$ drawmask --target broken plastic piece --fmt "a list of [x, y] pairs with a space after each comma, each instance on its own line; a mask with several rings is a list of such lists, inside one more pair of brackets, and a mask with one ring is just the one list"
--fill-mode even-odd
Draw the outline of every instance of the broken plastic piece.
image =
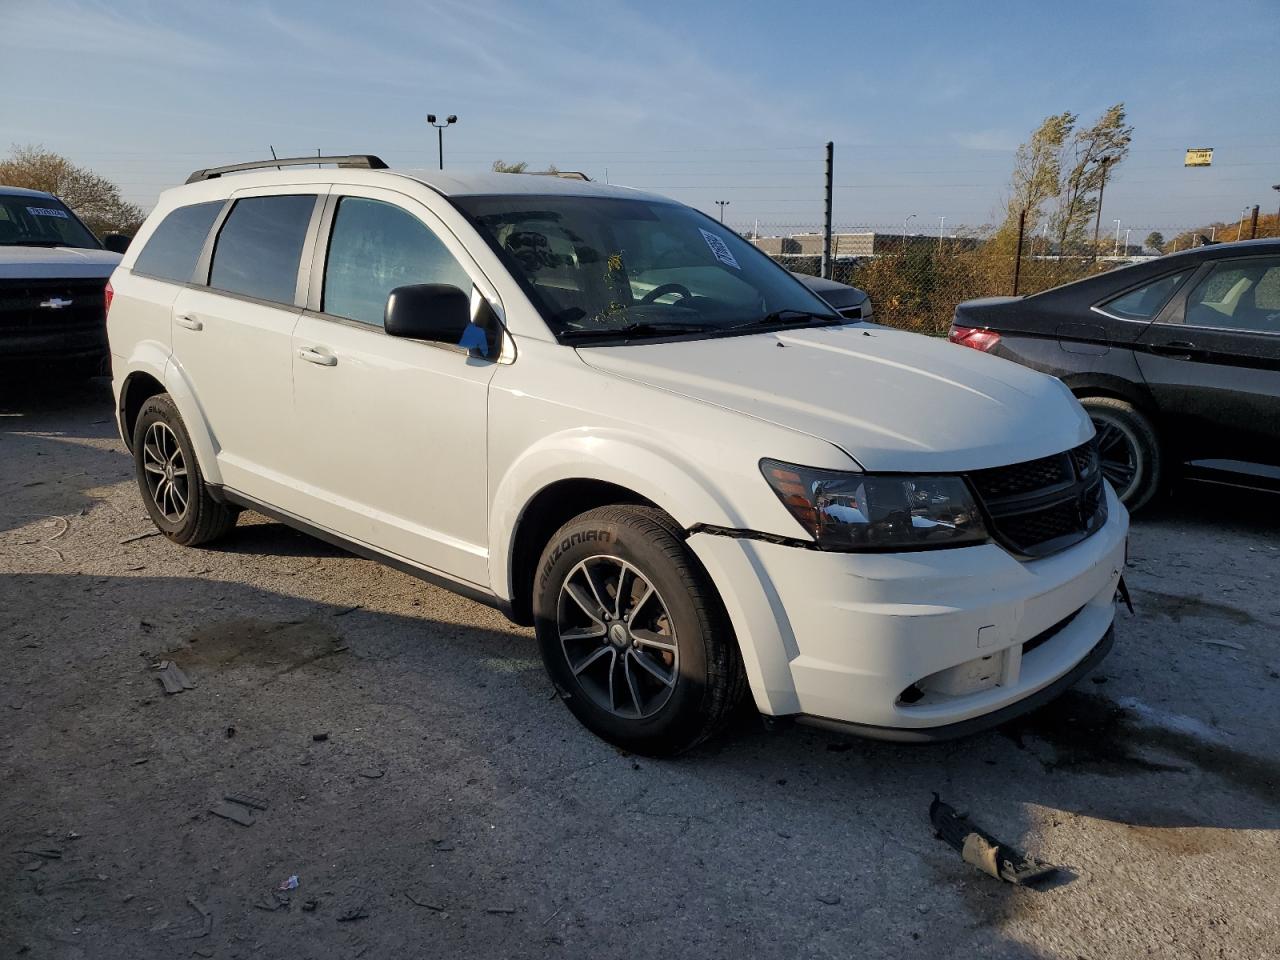
[[943, 801], [935, 792], [929, 810], [930, 819], [939, 837], [962, 854], [962, 859], [992, 877], [1017, 885], [1023, 885], [1049, 876], [1057, 871], [1058, 867], [1029, 857], [1020, 851], [995, 839]]
[[277, 890], [284, 891], [297, 889], [299, 885], [299, 879], [297, 875], [292, 875], [279, 883]]
[[263, 811], [268, 810], [268, 800], [241, 793], [228, 793], [224, 795], [224, 799], [233, 803]]
[[194, 685], [173, 661], [166, 660], [161, 662], [157, 677], [161, 683], [166, 694], [175, 694], [187, 690], [194, 689]]
[[236, 803], [222, 802], [210, 808], [209, 812], [216, 816], [223, 818], [244, 826], [252, 826], [255, 821], [254, 813], [249, 809]]
[[1129, 613], [1133, 615], [1135, 612], [1130, 593], [1122, 575], [1117, 582], [1117, 593], [1122, 601], [1126, 606]]

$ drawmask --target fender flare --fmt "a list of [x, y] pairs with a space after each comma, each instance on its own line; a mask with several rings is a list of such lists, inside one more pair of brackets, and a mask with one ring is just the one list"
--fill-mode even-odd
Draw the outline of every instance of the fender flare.
[[222, 482], [214, 439], [203, 411], [182, 368], [174, 361], [168, 349], [163, 345], [154, 341], [143, 341], [137, 344], [124, 365], [128, 372], [122, 377], [118, 406], [119, 427], [123, 436], [123, 401], [130, 378], [139, 373], [151, 376], [162, 385], [178, 409], [195, 451], [198, 464], [207, 483], [216, 485]]
[[514, 597], [513, 547], [517, 531], [529, 506], [542, 491], [561, 480], [600, 480], [632, 491], [666, 511], [685, 529], [698, 522], [733, 526], [740, 525], [739, 515], [698, 466], [638, 436], [620, 430], [576, 429], [546, 437], [523, 453], [493, 486], [489, 523], [490, 539], [489, 573], [491, 590], [504, 600]]

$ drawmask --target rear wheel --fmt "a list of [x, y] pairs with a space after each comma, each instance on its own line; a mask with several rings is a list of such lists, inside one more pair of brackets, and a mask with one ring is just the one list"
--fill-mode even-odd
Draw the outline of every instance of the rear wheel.
[[226, 534], [236, 523], [237, 511], [213, 499], [204, 481], [188, 433], [175, 405], [167, 394], [159, 394], [146, 399], [140, 411], [132, 433], [136, 476], [143, 501], [156, 527], [169, 539], [181, 545], [193, 546], [212, 541]]
[[1162, 468], [1160, 444], [1153, 425], [1143, 414], [1126, 401], [1108, 397], [1085, 397], [1080, 400], [1094, 424], [1097, 434], [1102, 471], [1115, 490], [1118, 497], [1131, 512], [1139, 510], [1150, 501], [1160, 487]]
[[633, 752], [665, 756], [690, 748], [718, 730], [742, 696], [746, 686], [737, 645], [721, 603], [708, 578], [684, 544], [672, 519], [655, 508], [614, 506], [589, 511], [562, 526], [542, 554], [534, 600], [535, 626], [546, 669], [565, 703], [584, 725], [606, 740]]

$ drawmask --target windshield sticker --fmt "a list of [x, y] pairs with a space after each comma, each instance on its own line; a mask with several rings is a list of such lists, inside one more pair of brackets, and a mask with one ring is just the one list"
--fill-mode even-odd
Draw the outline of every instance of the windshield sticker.
[[54, 217], [58, 218], [69, 219], [69, 215], [67, 211], [54, 208], [33, 207], [29, 206], [27, 208], [28, 213], [34, 216]]
[[736, 269], [741, 269], [739, 264], [733, 254], [721, 238], [705, 229], [698, 229], [714, 256], [721, 262]]

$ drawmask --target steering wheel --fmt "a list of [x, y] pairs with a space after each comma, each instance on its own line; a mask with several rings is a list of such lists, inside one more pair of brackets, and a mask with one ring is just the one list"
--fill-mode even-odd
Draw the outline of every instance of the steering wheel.
[[688, 288], [678, 283], [665, 283], [648, 292], [641, 300], [641, 304], [653, 304], [659, 298], [668, 294], [677, 294], [683, 299], [692, 301], [693, 297]]

